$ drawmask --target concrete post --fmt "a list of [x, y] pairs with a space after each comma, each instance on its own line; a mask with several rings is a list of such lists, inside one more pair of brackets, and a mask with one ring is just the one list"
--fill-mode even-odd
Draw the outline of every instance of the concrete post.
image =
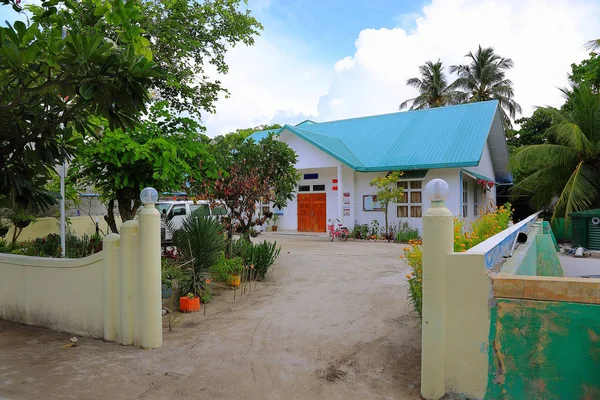
[[139, 216], [139, 263], [138, 267], [139, 279], [139, 293], [138, 297], [140, 318], [140, 347], [145, 348], [158, 348], [162, 343], [161, 285], [161, 274], [160, 215], [153, 203], [146, 202]]
[[119, 264], [120, 274], [120, 307], [119, 314], [121, 330], [121, 338], [120, 343], [124, 345], [131, 345], [134, 341], [134, 329], [133, 318], [136, 314], [134, 306], [134, 289], [133, 272], [137, 266], [138, 248], [137, 244], [138, 226], [138, 221], [129, 220], [122, 224], [121, 229], [121, 243], [119, 255]]
[[431, 202], [431, 207], [425, 212], [423, 220], [423, 288], [422, 343], [421, 394], [425, 399], [439, 399], [445, 395], [445, 377], [446, 358], [445, 354], [446, 298], [446, 254], [453, 252], [453, 215], [443, 204], [449, 193], [448, 183], [440, 179], [434, 179], [426, 185], [425, 191]]
[[103, 271], [103, 289], [104, 329], [104, 341], [115, 341], [115, 298], [118, 294], [115, 290], [114, 281], [115, 270], [118, 260], [118, 255], [120, 236], [114, 233], [106, 236], [103, 241], [104, 262]]

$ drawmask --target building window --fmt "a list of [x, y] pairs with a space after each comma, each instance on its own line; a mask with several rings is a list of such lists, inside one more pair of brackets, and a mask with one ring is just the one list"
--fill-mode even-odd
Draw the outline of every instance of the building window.
[[318, 179], [319, 176], [318, 173], [307, 173], [309, 174], [304, 174], [304, 180], [311, 180]]
[[480, 195], [481, 191], [479, 185], [475, 184], [474, 186], [473, 184], [473, 197], [474, 195], [473, 202], [474, 211], [473, 215], [476, 217], [479, 215], [480, 211], [479, 207], [480, 199]]
[[403, 193], [400, 198], [397, 207], [397, 217], [402, 218], [422, 218], [422, 181], [398, 181], [397, 186], [403, 188]]
[[298, 192], [309, 192], [310, 190], [310, 185], [300, 185], [298, 188]]
[[313, 191], [325, 191], [325, 185], [323, 184], [319, 185], [313, 185]]
[[465, 218], [469, 217], [468, 216], [468, 184], [467, 180], [463, 177], [463, 182], [462, 203], [462, 216]]

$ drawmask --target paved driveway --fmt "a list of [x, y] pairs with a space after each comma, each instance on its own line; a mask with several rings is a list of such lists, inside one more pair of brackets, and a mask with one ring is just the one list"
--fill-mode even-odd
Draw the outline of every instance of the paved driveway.
[[172, 333], [164, 332], [164, 344], [160, 349], [144, 350], [83, 338], [77, 348], [61, 348], [71, 336], [42, 329], [0, 321], [0, 399], [168, 399], [418, 399], [420, 372], [420, 323], [411, 311], [406, 298], [406, 274], [409, 268], [398, 258], [403, 246], [385, 243], [329, 242], [323, 237], [290, 236], [271, 234], [265, 238], [281, 242], [282, 252], [267, 280], [241, 299], [228, 290], [220, 291], [208, 307], [206, 316], [201, 313], [187, 315]]

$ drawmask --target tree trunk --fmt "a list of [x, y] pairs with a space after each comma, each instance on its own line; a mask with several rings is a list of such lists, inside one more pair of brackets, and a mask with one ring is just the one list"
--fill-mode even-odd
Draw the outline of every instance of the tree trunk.
[[114, 207], [115, 199], [111, 199], [108, 204], [107, 209], [108, 207], [108, 213], [106, 217], [105, 215], [105, 220], [108, 224], [112, 233], [117, 233], [118, 235], [118, 230], [116, 224], [114, 212]]
[[385, 226], [386, 236], [389, 243], [390, 241], [390, 237], [388, 225], [388, 205], [390, 204], [387, 204], [386, 203], [384, 213], [385, 211]]

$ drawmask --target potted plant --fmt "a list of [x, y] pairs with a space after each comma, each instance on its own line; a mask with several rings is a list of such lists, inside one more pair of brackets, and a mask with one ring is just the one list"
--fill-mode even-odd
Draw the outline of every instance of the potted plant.
[[214, 277], [218, 281], [225, 283], [229, 286], [237, 287], [241, 284], [241, 279], [240, 275], [243, 270], [243, 261], [240, 257], [228, 258], [221, 256], [220, 260], [211, 268], [211, 272]]
[[186, 296], [180, 297], [180, 312], [196, 312], [200, 310], [200, 297], [190, 292]]
[[277, 232], [278, 229], [277, 222], [278, 221], [280, 217], [278, 214], [274, 213], [271, 219], [272, 219], [272, 224], [271, 228], [272, 232]]

